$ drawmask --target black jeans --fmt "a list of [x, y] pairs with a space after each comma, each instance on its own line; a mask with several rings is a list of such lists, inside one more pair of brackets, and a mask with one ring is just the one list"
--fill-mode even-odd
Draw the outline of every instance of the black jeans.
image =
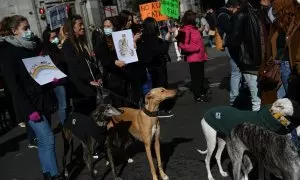
[[124, 97], [125, 98], [127, 97], [126, 86], [126, 80], [121, 78], [114, 74], [108, 73], [105, 75], [104, 87], [116, 94], [119, 95], [117, 96], [111, 93], [109, 93], [109, 96], [113, 106], [117, 108], [125, 106], [124, 105], [124, 99], [123, 99], [119, 97], [120, 96]]
[[191, 89], [194, 95], [195, 100], [196, 99], [200, 97], [202, 96], [200, 95], [205, 95], [207, 91], [207, 89], [205, 86], [204, 68], [204, 66], [205, 62], [191, 62], [193, 63], [189, 63], [190, 70], [191, 82]]

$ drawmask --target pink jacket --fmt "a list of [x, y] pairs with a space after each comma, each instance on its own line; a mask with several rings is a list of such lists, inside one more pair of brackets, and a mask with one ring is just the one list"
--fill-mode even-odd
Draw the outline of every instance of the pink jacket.
[[195, 26], [189, 25], [185, 25], [178, 31], [182, 31], [185, 34], [184, 43], [182, 42], [179, 43], [179, 48], [188, 54], [185, 58], [186, 58], [186, 61], [190, 63], [193, 62], [203, 62], [207, 61], [208, 57], [206, 52], [205, 49], [204, 43], [201, 35], [199, 31]]

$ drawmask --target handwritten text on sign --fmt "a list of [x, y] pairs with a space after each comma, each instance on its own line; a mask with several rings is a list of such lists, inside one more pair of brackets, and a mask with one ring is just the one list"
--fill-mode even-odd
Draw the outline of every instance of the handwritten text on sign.
[[153, 2], [151, 3], [143, 4], [139, 6], [140, 10], [140, 12], [142, 20], [146, 19], [148, 17], [152, 17], [156, 19], [157, 21], [161, 21], [166, 20], [169, 18], [166, 16], [161, 14], [160, 11], [160, 2]]
[[162, 14], [167, 16], [170, 17], [177, 19], [179, 18], [179, 1], [177, 0], [161, 0], [161, 12]]

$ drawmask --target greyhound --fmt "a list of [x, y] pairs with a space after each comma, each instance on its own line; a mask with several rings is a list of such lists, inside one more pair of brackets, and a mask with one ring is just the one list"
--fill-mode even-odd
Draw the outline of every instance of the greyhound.
[[152, 140], [155, 139], [155, 149], [158, 165], [160, 175], [163, 180], [168, 180], [169, 178], [165, 173], [162, 167], [160, 152], [160, 140], [159, 142], [160, 134], [160, 122], [157, 116], [158, 108], [160, 103], [165, 100], [176, 96], [176, 90], [168, 90], [161, 88], [155, 88], [150, 91], [145, 97], [145, 105], [142, 109], [138, 109], [126, 108], [124, 107], [119, 109], [124, 112], [120, 115], [112, 116], [112, 121], [109, 123], [115, 124], [119, 124], [123, 122], [129, 122], [130, 124], [128, 130], [131, 135], [140, 141], [144, 143], [148, 160], [150, 165], [151, 172], [153, 180], [158, 180], [151, 153], [151, 148]]
[[214, 180], [210, 168], [210, 160], [217, 143], [218, 145], [217, 153], [215, 157], [216, 159], [220, 174], [224, 177], [228, 176], [228, 173], [223, 170], [221, 163], [221, 156], [226, 144], [224, 139], [229, 136], [232, 129], [238, 125], [247, 122], [263, 126], [272, 131], [277, 132], [284, 130], [288, 133], [288, 129], [285, 127], [289, 125], [289, 121], [284, 117], [291, 117], [293, 114], [293, 107], [297, 105], [292, 101], [286, 98], [278, 100], [271, 105], [263, 106], [260, 111], [255, 112], [249, 111], [241, 111], [235, 108], [226, 106], [213, 108], [206, 112], [201, 122], [202, 128], [206, 139], [207, 145], [207, 150], [203, 151], [198, 149], [197, 151], [202, 154], [206, 154], [205, 162], [209, 180]]
[[[107, 141], [106, 137], [108, 137], [103, 134], [106, 130], [105, 118], [119, 115], [123, 112], [115, 108], [108, 104], [102, 104], [97, 107], [95, 111], [92, 112], [90, 117], [75, 113], [72, 114], [64, 124], [63, 133], [64, 146], [63, 165], [63, 169], [65, 177], [69, 176], [66, 166], [66, 156], [69, 150], [73, 140], [74, 136], [79, 139], [83, 147], [84, 155], [84, 160], [89, 170], [91, 179], [94, 180], [95, 178], [96, 170], [94, 170], [92, 159], [93, 159], [92, 154], [94, 149], [94, 145], [96, 142], [104, 144], [105, 139]], [[70, 155], [71, 159], [73, 154], [72, 150]], [[119, 177], [115, 177], [115, 180], [119, 180]], [[110, 156], [109, 159], [113, 159]]]
[[[248, 123], [244, 123], [239, 125], [232, 130], [231, 135], [226, 138], [227, 146], [228, 153], [233, 165], [233, 180], [240, 180], [241, 178], [240, 172], [243, 165], [242, 160], [244, 156], [244, 151], [249, 151], [252, 156], [258, 163], [260, 165], [280, 179], [289, 180], [300, 180], [300, 158], [299, 154], [300, 144], [300, 125], [290, 133], [286, 135], [280, 135], [261, 127]], [[246, 171], [243, 170], [244, 174], [243, 180], [248, 180], [248, 175], [252, 168], [251, 160], [247, 159], [248, 166]]]

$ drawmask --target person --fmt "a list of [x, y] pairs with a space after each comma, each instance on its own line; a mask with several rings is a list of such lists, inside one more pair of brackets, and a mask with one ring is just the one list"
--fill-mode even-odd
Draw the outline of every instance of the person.
[[[67, 67], [65, 58], [63, 54], [59, 48], [58, 47], [60, 43], [60, 41], [58, 37], [58, 34], [56, 30], [52, 30], [51, 31], [49, 27], [44, 30], [44, 31], [42, 35], [43, 39], [43, 45], [42, 54], [45, 55], [49, 55], [51, 59], [54, 63], [63, 73], [67, 74]], [[63, 125], [65, 120], [67, 116], [67, 99], [65, 87], [66, 83], [66, 79], [62, 79], [64, 80], [58, 80], [54, 89], [55, 94], [58, 101], [58, 111], [60, 123], [60, 125]]]
[[[137, 51], [140, 62], [145, 66], [151, 77], [150, 78], [152, 81], [152, 88], [163, 87], [168, 89], [167, 62], [169, 58], [168, 49], [169, 51], [169, 43], [161, 38], [158, 23], [153, 17], [149, 17], [144, 20], [143, 25], [143, 33], [141, 38], [137, 44]], [[160, 107], [160, 110], [165, 110], [160, 112], [159, 117], [170, 117], [174, 115], [169, 112], [170, 108], [171, 101], [163, 101]], [[147, 92], [143, 93], [146, 94]]]
[[[300, 46], [299, 42], [300, 36], [300, 30], [299, 26], [300, 18], [300, 6], [299, 1], [295, 0], [273, 0], [272, 6], [275, 16], [275, 26], [272, 26], [271, 32], [274, 34], [283, 33], [285, 34], [285, 40], [287, 44], [287, 52], [283, 52], [288, 58], [289, 69], [291, 72], [288, 78], [288, 85], [284, 80], [283, 83], [286, 87], [287, 85], [286, 97], [294, 100], [300, 103], [300, 96], [299, 92], [300, 82]], [[272, 41], [271, 45], [276, 47], [276, 41]], [[282, 76], [286, 76], [283, 73]]]
[[211, 34], [209, 34], [209, 37], [208, 41], [210, 45], [212, 48], [216, 47], [214, 43], [215, 31], [216, 33], [217, 27], [217, 20], [216, 15], [213, 9], [208, 9], [205, 16], [206, 21], [208, 22]]
[[[145, 83], [147, 78], [145, 69], [141, 64], [139, 61], [134, 63], [126, 64], [124, 68], [127, 84], [127, 88], [129, 93], [127, 97], [129, 98], [131, 102], [125, 102], [129, 105], [134, 108], [140, 108], [143, 96], [142, 87], [144, 83]], [[124, 10], [122, 11], [121, 11], [117, 17], [118, 29], [119, 30], [126, 30], [131, 29], [132, 23], [132, 14], [130, 11]], [[134, 45], [136, 49], [136, 43], [141, 37], [142, 33], [138, 33], [134, 35]]]
[[[95, 51], [96, 58], [99, 59], [103, 68], [103, 86], [109, 90], [123, 97], [127, 96], [126, 88], [125, 67], [125, 62], [118, 59], [115, 49], [112, 37], [112, 33], [117, 29], [117, 23], [115, 17], [109, 17], [104, 20], [103, 25], [103, 29], [104, 35], [97, 41]], [[123, 107], [124, 103], [123, 99], [114, 95], [114, 94], [110, 93], [109, 95], [111, 100], [114, 107]]]
[[35, 41], [33, 41], [33, 34], [30, 28], [27, 18], [19, 15], [15, 15], [10, 18], [5, 30], [8, 32], [7, 36], [2, 44], [0, 49], [2, 57], [1, 64], [2, 74], [8, 88], [12, 95], [15, 111], [19, 118], [27, 121], [28, 126], [30, 126], [38, 140], [38, 153], [42, 171], [44, 175], [44, 179], [53, 179], [51, 180], [63, 179], [60, 175], [56, 161], [55, 144], [54, 136], [47, 117], [52, 113], [56, 104], [54, 101], [52, 88], [48, 86], [40, 86], [30, 75], [27, 71], [22, 61], [22, 59], [38, 56], [39, 49]]
[[[98, 63], [93, 60], [91, 56], [91, 52], [88, 47], [86, 39], [84, 26], [82, 17], [79, 15], [74, 15], [69, 17], [63, 29], [65, 37], [66, 38], [62, 46], [62, 50], [67, 63], [68, 74], [68, 78], [69, 82], [67, 86], [67, 93], [72, 101], [72, 112], [78, 113], [89, 117], [96, 108], [97, 104], [97, 97], [98, 89], [102, 82], [101, 77], [101, 73], [97, 65]], [[106, 129], [102, 129], [97, 139], [98, 146], [94, 149], [93, 156], [95, 159], [99, 158], [99, 154], [103, 154]]]
[[140, 20], [136, 13], [132, 13], [132, 23], [131, 27], [133, 34], [141, 33], [142, 29], [142, 27], [140, 23]]
[[96, 108], [97, 96], [97, 89], [100, 85], [101, 79], [101, 74], [94, 61], [91, 56], [90, 51], [87, 45], [82, 17], [78, 15], [73, 15], [68, 19], [64, 28], [67, 34], [67, 38], [64, 42], [62, 46], [62, 51], [66, 60], [70, 84], [67, 90], [70, 97], [72, 99], [73, 111], [86, 115], [89, 115]]
[[184, 13], [182, 21], [184, 25], [180, 30], [178, 36], [179, 46], [186, 56], [185, 55], [185, 60], [189, 63], [191, 79], [191, 88], [194, 95], [195, 102], [200, 102], [207, 101], [207, 92], [208, 88], [205, 86], [204, 65], [207, 60], [207, 53], [206, 53], [203, 40], [199, 31], [195, 25], [196, 23], [195, 18], [196, 20], [196, 13], [190, 10]]

